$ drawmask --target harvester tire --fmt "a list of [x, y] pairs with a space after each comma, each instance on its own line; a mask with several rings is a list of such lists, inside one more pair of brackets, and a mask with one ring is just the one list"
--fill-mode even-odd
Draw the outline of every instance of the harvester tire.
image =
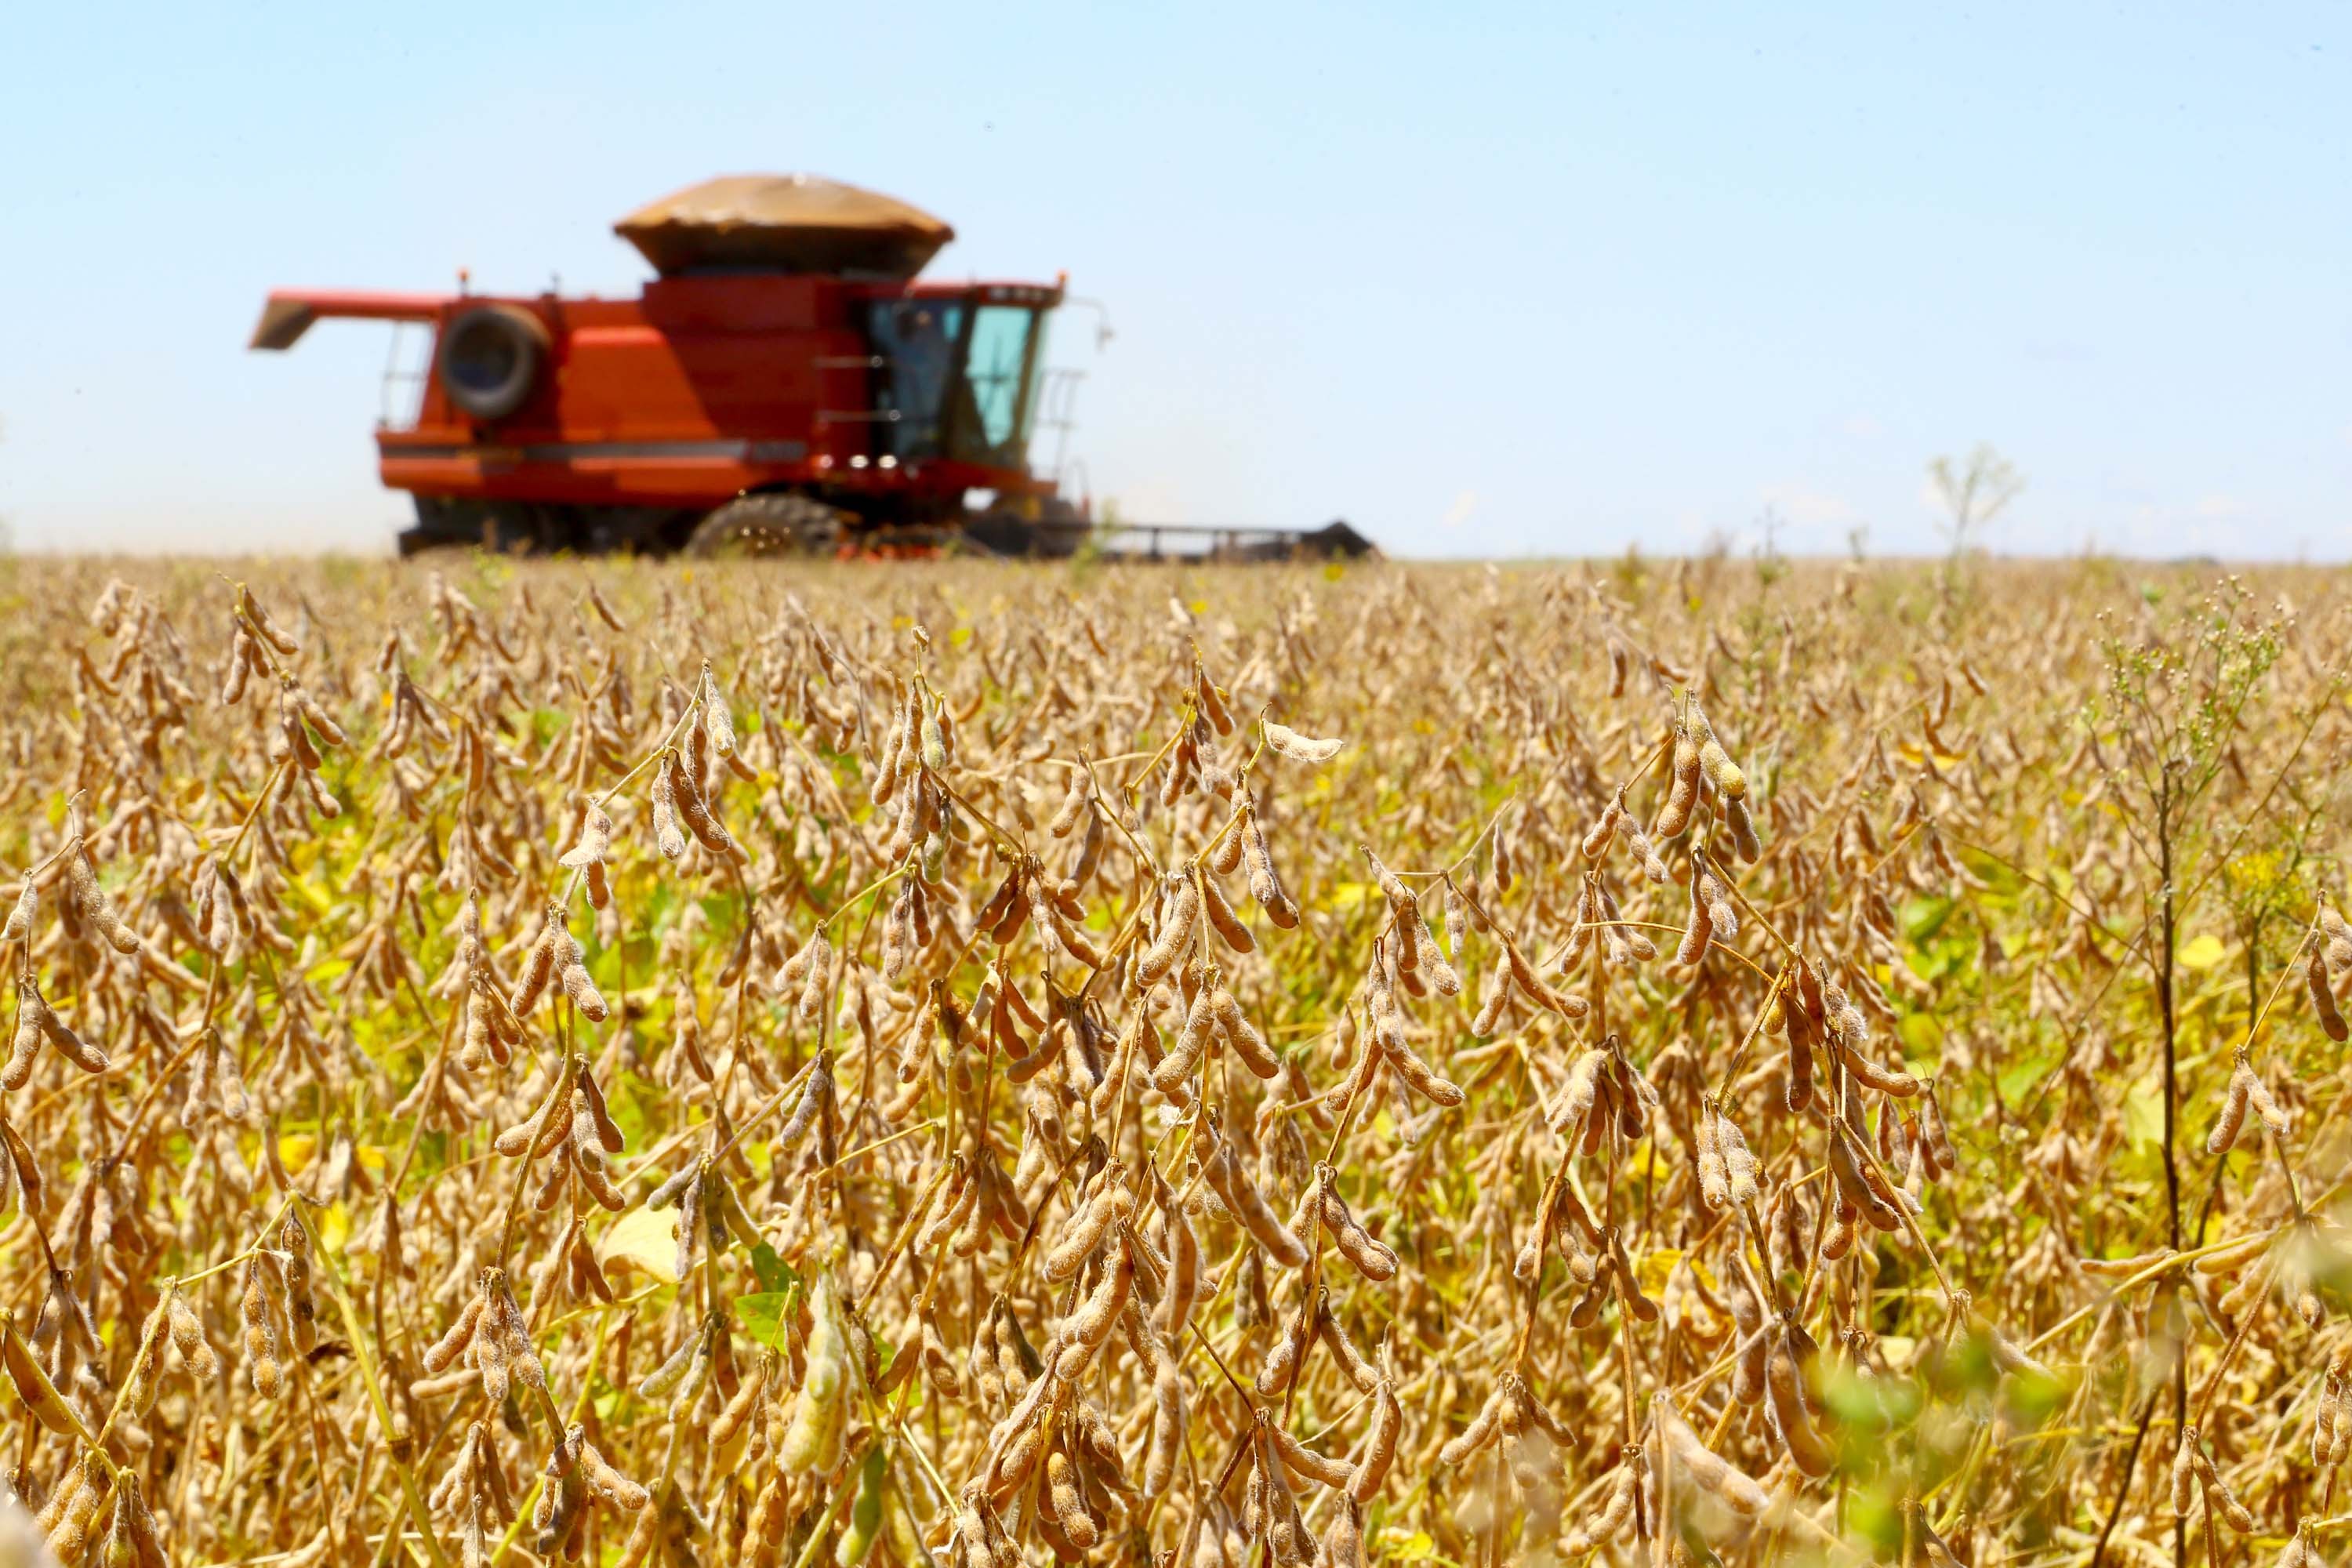
[[531, 394], [550, 348], [546, 327], [529, 311], [508, 305], [479, 305], [458, 311], [443, 330], [436, 353], [436, 371], [446, 395], [457, 408], [478, 421], [496, 421], [515, 413]]
[[696, 528], [686, 546], [686, 554], [699, 558], [733, 558], [832, 554], [841, 540], [845, 514], [809, 497], [786, 493], [765, 493], [742, 496], [711, 511]]

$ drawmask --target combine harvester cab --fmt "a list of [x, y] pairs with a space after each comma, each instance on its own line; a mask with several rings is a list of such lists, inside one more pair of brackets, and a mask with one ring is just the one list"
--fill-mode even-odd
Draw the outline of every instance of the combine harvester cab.
[[[639, 210], [614, 226], [656, 269], [636, 300], [285, 290], [270, 294], [250, 346], [283, 351], [322, 317], [423, 323], [433, 349], [413, 410], [390, 411], [376, 433], [383, 484], [414, 494], [418, 521], [400, 537], [403, 553], [446, 543], [504, 549], [740, 553], [925, 551], [961, 540], [996, 552], [1067, 554], [1087, 535], [1087, 522], [1027, 461], [1030, 435], [1039, 415], [1047, 316], [1064, 299], [1064, 283], [923, 282], [916, 276], [954, 231], [904, 203], [846, 184], [799, 175], [714, 179]], [[969, 510], [973, 490], [994, 496], [987, 511]]]

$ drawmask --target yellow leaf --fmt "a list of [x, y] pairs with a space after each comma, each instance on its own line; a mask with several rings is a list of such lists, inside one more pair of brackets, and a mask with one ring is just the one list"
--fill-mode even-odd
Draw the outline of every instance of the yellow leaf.
[[[1637, 1269], [1637, 1278], [1645, 1294], [1654, 1295], [1662, 1290], [1668, 1277], [1685, 1255], [1678, 1249], [1658, 1249], [1651, 1252], [1643, 1258]], [[1629, 1157], [1627, 1163], [1630, 1167], [1633, 1163]]]
[[2201, 970], [2210, 968], [2221, 963], [2227, 955], [2225, 946], [2218, 937], [2207, 932], [2195, 937], [2179, 951], [2177, 956], [2179, 963], [2189, 968]]
[[677, 1284], [680, 1279], [676, 1269], [677, 1211], [676, 1207], [657, 1211], [640, 1206], [627, 1213], [605, 1232], [597, 1253], [601, 1262], [622, 1257], [666, 1283]]
[[312, 1134], [289, 1133], [280, 1135], [278, 1147], [279, 1160], [289, 1173], [298, 1173], [307, 1167], [315, 1152], [316, 1140]]
[[331, 1252], [340, 1254], [344, 1251], [352, 1232], [351, 1214], [342, 1203], [337, 1201], [320, 1217], [318, 1226], [320, 1243]]
[[951, 646], [961, 648], [970, 642], [973, 635], [973, 628], [969, 626], [959, 626], [951, 629], [949, 639]]
[[1196, 599], [1192, 601], [1189, 607], [1193, 616], [1205, 615], [1209, 608], [1208, 603], [1203, 599]]
[[2126, 1137], [2130, 1147], [2136, 1151], [2158, 1146], [2162, 1140], [2164, 1118], [2160, 1086], [2154, 1082], [2141, 1082], [2126, 1091], [2124, 1106]]

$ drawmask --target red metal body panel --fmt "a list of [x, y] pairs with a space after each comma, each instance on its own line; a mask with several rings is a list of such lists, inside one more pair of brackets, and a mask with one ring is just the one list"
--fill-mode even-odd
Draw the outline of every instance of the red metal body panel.
[[545, 360], [526, 398], [509, 416], [484, 423], [456, 406], [437, 374], [426, 375], [415, 426], [379, 430], [380, 472], [386, 486], [432, 497], [593, 507], [650, 507], [707, 511], [748, 490], [797, 487], [874, 501], [877, 512], [955, 500], [972, 488], [1030, 495], [1051, 494], [1051, 485], [1020, 470], [944, 459], [879, 466], [875, 443], [876, 371], [862, 310], [871, 300], [900, 298], [1000, 300], [1049, 307], [1061, 300], [1060, 284], [872, 283], [829, 276], [751, 273], [656, 279], [634, 300], [283, 290], [270, 295], [254, 346], [285, 348], [321, 316], [434, 323], [437, 364], [440, 336], [460, 311], [489, 304], [530, 314], [545, 331]]

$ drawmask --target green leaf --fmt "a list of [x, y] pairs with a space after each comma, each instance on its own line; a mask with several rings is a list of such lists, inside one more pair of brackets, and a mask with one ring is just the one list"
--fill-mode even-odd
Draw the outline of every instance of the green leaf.
[[1906, 1058], [1935, 1058], [1939, 1053], [1941, 1026], [1933, 1015], [1926, 1013], [1910, 1013], [1900, 1018], [1895, 1031], [1904, 1046], [1903, 1055]]
[[2063, 1406], [2070, 1391], [2064, 1384], [2053, 1378], [2030, 1373], [2020, 1373], [2011, 1379], [2005, 1401], [2012, 1418], [2025, 1426], [2038, 1426]]
[[2012, 1102], [2021, 1098], [2039, 1082], [2056, 1064], [2056, 1057], [2048, 1055], [2037, 1055], [2011, 1064], [1998, 1075], [1997, 1083], [2001, 1098]]
[[796, 1286], [791, 1289], [742, 1295], [734, 1299], [734, 1310], [756, 1342], [781, 1352], [784, 1348], [784, 1322]]
[[1847, 1524], [1850, 1531], [1873, 1545], [1880, 1560], [1900, 1555], [1904, 1534], [1900, 1506], [1883, 1485], [1853, 1488], [1847, 1498]]
[[800, 1283], [800, 1277], [781, 1258], [771, 1245], [761, 1242], [751, 1254], [751, 1263], [753, 1274], [763, 1293], [782, 1293]]

